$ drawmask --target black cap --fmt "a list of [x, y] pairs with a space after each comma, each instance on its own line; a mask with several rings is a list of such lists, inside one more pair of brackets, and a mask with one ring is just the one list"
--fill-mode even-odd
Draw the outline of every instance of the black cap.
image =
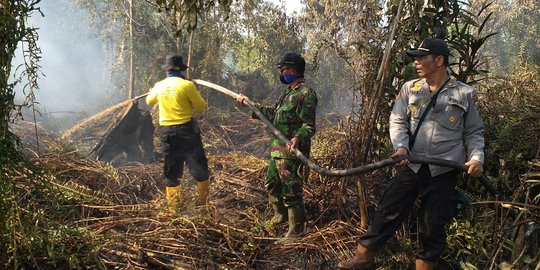
[[276, 67], [280, 68], [284, 66], [288, 66], [293, 68], [295, 69], [302, 74], [304, 73], [305, 69], [305, 61], [303, 57], [300, 54], [291, 52], [284, 55], [280, 62], [276, 64]]
[[165, 64], [161, 66], [163, 70], [174, 70], [183, 71], [187, 69], [188, 67], [183, 63], [183, 59], [182, 56], [178, 55], [168, 55], [165, 60]]
[[433, 38], [425, 38], [417, 49], [411, 49], [407, 51], [407, 55], [411, 57], [415, 57], [420, 56], [431, 54], [438, 55], [449, 56], [450, 52], [447, 44], [444, 40]]

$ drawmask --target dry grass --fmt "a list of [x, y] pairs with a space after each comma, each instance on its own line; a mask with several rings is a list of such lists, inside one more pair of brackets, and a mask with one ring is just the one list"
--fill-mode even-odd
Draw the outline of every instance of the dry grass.
[[89, 230], [97, 239], [108, 238], [107, 242], [100, 247], [101, 258], [108, 267], [140, 269], [156, 268], [173, 269], [322, 269], [332, 269], [338, 259], [348, 257], [360, 230], [343, 221], [329, 219], [332, 206], [321, 205], [312, 194], [320, 193], [321, 183], [307, 182], [306, 187], [306, 204], [308, 211], [308, 223], [305, 235], [288, 244], [274, 243], [286, 230], [285, 225], [274, 230], [265, 227], [263, 222], [271, 216], [267, 203], [267, 194], [263, 187], [264, 161], [243, 152], [211, 156], [210, 161], [213, 171], [209, 206], [195, 207], [194, 189], [189, 180], [184, 183], [186, 194], [177, 214], [167, 214], [160, 178], [160, 163], [122, 167], [118, 169], [117, 180], [104, 172], [103, 165], [94, 161], [72, 159], [62, 155], [51, 155], [37, 159], [43, 167], [52, 168], [58, 172], [57, 177], [67, 182], [73, 181], [105, 195], [108, 200], [96, 200], [80, 205], [84, 216], [74, 224]]
[[[102, 262], [109, 268], [136, 269], [334, 269], [340, 259], [348, 258], [355, 246], [356, 238], [363, 231], [354, 226], [355, 198], [349, 182], [322, 177], [313, 173], [305, 184], [305, 197], [308, 221], [304, 235], [286, 244], [274, 243], [287, 229], [285, 224], [273, 229], [265, 226], [265, 222], [272, 215], [263, 183], [267, 161], [260, 158], [268, 149], [268, 136], [258, 122], [237, 114], [217, 113], [200, 121], [212, 173], [210, 201], [208, 206], [196, 207], [194, 181], [186, 176], [183, 183], [185, 195], [177, 213], [173, 215], [167, 214], [163, 192], [164, 188], [161, 174], [162, 166], [161, 160], [151, 164], [136, 164], [115, 168], [109, 165], [83, 157], [60, 141], [50, 141], [43, 146], [47, 151], [33, 157], [33, 161], [54, 174], [59, 187], [80, 197], [81, 218], [69, 225], [86, 229], [95, 237]], [[333, 157], [321, 157], [318, 161], [331, 166]], [[23, 132], [22, 140], [30, 140], [32, 134]], [[339, 165], [346, 166], [346, 162], [342, 160]]]

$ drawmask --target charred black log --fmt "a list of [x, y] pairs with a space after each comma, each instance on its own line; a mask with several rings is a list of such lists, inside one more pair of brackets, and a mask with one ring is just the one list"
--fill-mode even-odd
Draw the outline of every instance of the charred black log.
[[134, 99], [130, 104], [126, 106], [122, 112], [116, 117], [98, 143], [92, 150], [90, 154], [95, 156], [99, 160], [110, 162], [113, 164], [118, 165], [135, 162], [146, 163], [153, 161], [154, 157], [153, 153], [154, 149], [153, 138], [154, 130], [150, 110], [140, 107], [137, 99]]

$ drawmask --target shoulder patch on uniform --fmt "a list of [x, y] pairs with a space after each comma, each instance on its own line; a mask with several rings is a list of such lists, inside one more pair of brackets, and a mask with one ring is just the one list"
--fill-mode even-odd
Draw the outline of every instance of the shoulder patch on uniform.
[[410, 91], [414, 92], [415, 91], [419, 91], [424, 83], [424, 81], [425, 80], [422, 79], [412, 82], [410, 89]]
[[305, 88], [304, 87], [304, 86], [308, 88], [309, 88], [304, 82], [300, 82], [302, 83], [299, 83], [293, 87], [293, 90], [297, 90]]
[[454, 77], [450, 77], [450, 79], [447, 84], [446, 86], [449, 88], [452, 88], [457, 86], [458, 82]]
[[409, 110], [411, 114], [415, 114], [417, 110], [417, 107], [415, 105], [411, 104], [408, 105], [408, 110]]

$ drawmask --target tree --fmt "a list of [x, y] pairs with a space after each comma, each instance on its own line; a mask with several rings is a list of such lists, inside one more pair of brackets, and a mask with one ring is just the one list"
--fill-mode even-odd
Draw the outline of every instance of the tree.
[[537, 1], [529, 0], [524, 0], [520, 1], [494, 1], [494, 5], [490, 6], [490, 11], [497, 14], [492, 20], [493, 22], [485, 27], [490, 31], [499, 33], [499, 35], [493, 37], [488, 45], [488, 50], [486, 54], [490, 57], [490, 69], [497, 75], [506, 75], [523, 66], [540, 64], [540, 43], [537, 38], [540, 34], [540, 12]]
[[38, 6], [39, 0], [30, 1], [16, 0], [2, 0], [0, 3], [0, 33], [2, 37], [1, 41], [0, 62], [1, 69], [0, 80], [0, 101], [2, 105], [0, 109], [0, 163], [2, 167], [9, 165], [14, 165], [19, 158], [19, 154], [16, 150], [17, 138], [9, 129], [13, 114], [21, 107], [14, 104], [14, 86], [22, 81], [19, 76], [14, 82], [9, 82], [9, 78], [12, 72], [12, 61], [15, 51], [18, 47], [23, 49], [25, 62], [22, 74], [28, 78], [28, 84], [25, 88], [27, 91], [27, 105], [32, 103], [33, 95], [33, 91], [37, 89], [37, 83], [39, 72], [39, 55], [40, 51], [37, 45], [38, 36], [35, 28], [28, 27], [26, 23], [29, 16], [35, 12], [39, 12]]
[[[307, 11], [303, 19], [308, 35], [308, 41], [313, 45], [311, 50], [316, 60], [325, 50], [331, 50], [347, 63], [348, 69], [341, 69], [341, 72], [349, 72], [349, 76], [353, 78], [353, 108], [350, 116], [348, 155], [351, 159], [353, 167], [366, 164], [372, 137], [371, 132], [377, 129], [375, 125], [378, 118], [382, 101], [383, 91], [386, 85], [381, 82], [390, 81], [392, 77], [389, 69], [391, 48], [394, 43], [392, 32], [379, 26], [382, 20], [380, 1], [365, 1], [361, 2], [349, 1], [307, 1]], [[357, 181], [357, 190], [360, 198], [359, 205], [361, 220], [361, 227], [367, 227], [368, 221], [365, 199], [365, 188], [362, 181]], [[390, 20], [396, 16], [401, 9], [396, 9], [396, 15], [386, 17]], [[388, 50], [385, 54], [385, 46]]]

